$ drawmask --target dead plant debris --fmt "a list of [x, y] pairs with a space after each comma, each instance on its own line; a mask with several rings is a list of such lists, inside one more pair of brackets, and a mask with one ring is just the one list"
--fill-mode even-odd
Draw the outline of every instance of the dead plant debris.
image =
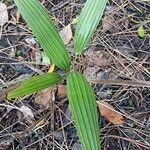
[[[70, 24], [79, 14], [84, 4], [85, 0], [40, 0], [50, 13], [65, 43], [74, 63], [74, 67], [83, 72], [92, 85], [95, 94], [97, 95], [98, 105], [101, 117], [99, 123], [101, 134], [102, 149], [111, 150], [149, 150], [150, 108], [150, 89], [149, 85], [150, 77], [150, 26], [149, 19], [150, 1], [146, 0], [109, 0], [102, 21], [99, 25], [92, 39], [83, 55], [77, 60], [72, 52], [74, 31], [77, 24]], [[22, 97], [12, 101], [6, 100], [6, 94], [11, 87], [14, 88], [20, 76], [31, 76], [35, 74], [40, 74], [49, 70], [51, 62], [43, 56], [43, 52], [37, 40], [33, 35], [15, 6], [13, 0], [3, 0], [0, 3], [0, 33], [1, 37], [0, 42], [0, 149], [18, 150], [25, 149], [40, 149], [44, 150], [48, 149], [59, 150], [57, 149], [70, 150], [74, 149], [81, 150], [81, 145], [77, 135], [69, 109], [69, 105], [66, 95], [66, 81], [55, 87], [49, 88], [33, 95]], [[138, 35], [139, 26], [143, 26], [142, 37]], [[56, 72], [65, 73], [55, 67]], [[22, 108], [20, 110], [15, 108]]]
[[102, 101], [99, 101], [97, 102], [101, 116], [105, 117], [108, 121], [114, 124], [119, 125], [123, 124], [124, 123], [124, 119], [120, 113], [114, 109], [114, 107], [110, 105], [110, 104], [106, 102], [101, 100]]

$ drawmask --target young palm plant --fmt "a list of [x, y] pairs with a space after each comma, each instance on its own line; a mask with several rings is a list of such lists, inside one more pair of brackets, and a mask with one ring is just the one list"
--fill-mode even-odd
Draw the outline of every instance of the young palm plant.
[[[50, 59], [53, 63], [61, 69], [65, 70], [64, 75], [53, 72], [54, 73], [46, 73], [41, 75], [37, 75], [29, 78], [21, 82], [19, 86], [7, 94], [7, 98], [11, 99], [33, 93], [53, 85], [58, 84], [62, 80], [67, 79], [67, 94], [68, 96], [70, 109], [72, 113], [73, 118], [82, 146], [84, 150], [100, 150], [100, 142], [99, 131], [97, 110], [96, 103], [96, 99], [93, 91], [90, 85], [85, 78], [79, 71], [70, 69], [70, 68], [74, 68], [70, 65], [74, 65], [71, 61], [69, 55], [65, 46], [55, 27], [55, 26], [46, 9], [40, 4], [38, 0], [14, 0], [16, 5], [30, 28], [37, 39], [41, 45], [45, 53]], [[78, 54], [82, 53], [87, 45], [101, 18], [105, 8], [107, 0], [87, 0], [82, 10], [77, 23], [75, 32], [74, 43], [75, 57], [78, 57]]]

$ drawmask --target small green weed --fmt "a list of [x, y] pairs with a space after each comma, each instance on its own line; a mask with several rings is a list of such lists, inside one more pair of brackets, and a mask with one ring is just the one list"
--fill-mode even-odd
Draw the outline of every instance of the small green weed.
[[[61, 75], [57, 73], [47, 73], [40, 75], [34, 76], [23, 81], [20, 86], [13, 90], [8, 93], [7, 97], [10, 99], [25, 95], [34, 93], [47, 87], [58, 83], [66, 78], [67, 78], [67, 91], [70, 107], [80, 140], [84, 150], [100, 150], [100, 144], [99, 131], [97, 110], [96, 103], [96, 99], [93, 91], [90, 85], [82, 74], [76, 70], [72, 70], [74, 63], [75, 62], [71, 62], [69, 55], [65, 46], [54, 25], [54, 24], [47, 11], [37, 0], [15, 0], [16, 5], [24, 18], [46, 54], [52, 62], [60, 68], [65, 70], [65, 74]], [[87, 0], [83, 9], [77, 21], [73, 21], [76, 23], [76, 29], [75, 33], [74, 42], [75, 57], [77, 58], [85, 49], [102, 16], [106, 6], [107, 0]]]

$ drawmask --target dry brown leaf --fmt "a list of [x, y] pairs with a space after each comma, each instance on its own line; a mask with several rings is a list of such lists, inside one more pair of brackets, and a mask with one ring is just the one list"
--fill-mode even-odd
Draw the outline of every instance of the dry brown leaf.
[[3, 26], [8, 20], [8, 14], [7, 7], [4, 3], [0, 2], [0, 26]]
[[89, 51], [85, 51], [84, 54], [88, 59], [89, 63], [93, 65], [99, 66], [103, 67], [101, 66], [105, 66], [109, 63], [109, 59], [107, 58], [106, 57], [103, 53], [105, 52], [99, 51], [95, 51], [87, 50]]
[[17, 10], [16, 15], [16, 20], [18, 23], [21, 15], [19, 11], [20, 10]]
[[50, 106], [51, 102], [55, 100], [55, 97], [56, 87], [50, 87], [48, 88], [38, 92], [36, 95], [35, 101], [37, 104], [45, 106], [47, 108]]
[[110, 16], [106, 15], [105, 16], [103, 19], [102, 26], [104, 31], [106, 31], [110, 29], [113, 25], [114, 21]]
[[119, 125], [123, 124], [124, 123], [124, 119], [120, 113], [114, 109], [111, 105], [104, 101], [99, 101], [97, 102], [101, 116], [105, 117], [108, 121], [114, 124]]
[[69, 43], [72, 38], [72, 33], [71, 24], [69, 24], [63, 28], [60, 32], [60, 35], [62, 39], [63, 40], [65, 45], [69, 44]]
[[67, 85], [58, 85], [57, 90], [57, 96], [63, 97], [67, 97], [66, 86]]
[[112, 26], [113, 28], [113, 25], [114, 21], [112, 17], [113, 17], [112, 14], [113, 10], [114, 12], [115, 7], [114, 6], [110, 6], [106, 8], [105, 16], [104, 17], [102, 23], [103, 30], [106, 31], [110, 29]]
[[28, 107], [24, 105], [19, 108], [19, 109], [23, 114], [26, 118], [30, 119], [34, 119], [34, 115], [31, 109]]
[[100, 70], [99, 72], [100, 68], [99, 66], [91, 66], [93, 67], [89, 66], [84, 70], [84, 72], [83, 73], [87, 80], [99, 79], [100, 77]]
[[50, 73], [54, 72], [55, 66], [55, 64], [52, 64], [49, 68], [48, 73]]

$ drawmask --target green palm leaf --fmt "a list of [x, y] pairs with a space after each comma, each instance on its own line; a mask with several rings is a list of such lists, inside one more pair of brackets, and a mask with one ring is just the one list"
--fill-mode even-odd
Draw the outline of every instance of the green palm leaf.
[[20, 11], [24, 18], [36, 37], [41, 45], [46, 54], [52, 61], [55, 64], [59, 67], [63, 69], [68, 69], [70, 64], [68, 54], [64, 44], [55, 27], [48, 13], [44, 7], [36, 0], [15, 0], [16, 5]]
[[82, 52], [90, 39], [98, 24], [103, 14], [104, 10], [106, 6], [107, 0], [87, 0], [83, 9], [82, 10], [80, 15], [79, 18], [76, 29], [75, 34], [74, 42], [75, 48], [76, 53], [78, 53]]
[[81, 73], [77, 72], [70, 72], [67, 79], [67, 92], [69, 100], [70, 107], [78, 134], [80, 138], [80, 140], [84, 150], [100, 150], [99, 127], [98, 129], [98, 118], [97, 113], [96, 100], [95, 96], [89, 84]]
[[52, 85], [54, 85], [59, 82], [62, 78], [59, 74], [55, 73], [46, 73], [46, 74], [34, 76], [27, 79], [23, 81], [22, 82], [17, 88], [9, 92], [8, 91], [7, 98], [9, 99], [19, 97], [19, 96], [23, 96], [27, 94], [31, 94], [35, 92], [39, 91], [48, 87]]

